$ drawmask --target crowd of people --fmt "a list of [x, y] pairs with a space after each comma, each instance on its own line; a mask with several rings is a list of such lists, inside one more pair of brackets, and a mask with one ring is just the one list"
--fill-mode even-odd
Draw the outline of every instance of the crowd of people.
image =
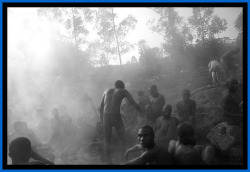
[[[123, 81], [117, 80], [113, 88], [106, 90], [103, 95], [99, 109], [100, 115], [100, 121], [97, 121], [95, 127], [91, 126], [84, 117], [77, 119], [78, 125], [74, 125], [73, 119], [67, 111], [67, 107], [63, 104], [57, 108], [52, 108], [50, 118], [45, 117], [42, 108], [36, 111], [40, 121], [37, 130], [31, 130], [25, 121], [18, 121], [13, 124], [13, 131], [8, 134], [8, 154], [12, 161], [13, 165], [23, 164], [24, 165], [56, 165], [59, 155], [61, 159], [61, 164], [67, 164], [67, 157], [76, 155], [80, 150], [84, 152], [94, 152], [98, 153], [103, 164], [114, 164], [114, 153], [119, 153], [119, 164], [124, 165], [218, 165], [218, 149], [210, 143], [203, 145], [198, 145], [195, 132], [197, 127], [196, 116], [196, 101], [191, 99], [191, 91], [185, 88], [182, 92], [182, 100], [173, 105], [166, 103], [164, 95], [158, 92], [158, 87], [154, 84], [150, 86], [148, 94], [141, 90], [138, 90], [138, 98], [136, 101], [130, 92], [126, 89]], [[236, 78], [236, 67], [232, 59], [233, 55], [239, 53], [238, 48], [227, 53], [221, 57], [221, 65], [218, 61], [214, 60], [209, 63], [209, 73], [212, 77], [214, 86], [219, 86], [223, 75], [226, 79], [227, 90], [223, 95], [221, 105], [223, 112], [223, 117], [221, 122], [226, 122], [228, 125], [237, 126], [241, 131], [243, 126], [243, 102], [242, 97], [238, 92], [239, 82]], [[174, 107], [176, 110], [176, 114], [172, 114]], [[112, 133], [114, 127], [116, 134]], [[126, 99], [123, 105], [123, 99]]]

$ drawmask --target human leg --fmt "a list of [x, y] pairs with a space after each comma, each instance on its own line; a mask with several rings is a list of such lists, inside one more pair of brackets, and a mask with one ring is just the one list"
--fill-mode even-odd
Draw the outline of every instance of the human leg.
[[123, 159], [123, 157], [126, 150], [126, 144], [125, 129], [124, 125], [121, 118], [120, 120], [116, 122], [115, 128], [118, 138], [120, 142], [121, 159], [122, 161]]
[[112, 161], [110, 155], [110, 150], [111, 138], [112, 130], [112, 126], [110, 122], [111, 121], [106, 120], [103, 127], [104, 131], [104, 153], [106, 161], [108, 164], [112, 163]]

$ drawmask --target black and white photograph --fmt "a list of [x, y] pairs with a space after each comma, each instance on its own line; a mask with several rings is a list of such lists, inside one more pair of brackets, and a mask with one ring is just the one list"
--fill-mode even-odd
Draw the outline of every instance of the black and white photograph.
[[7, 79], [5, 123], [5, 141], [6, 167], [14, 165], [47, 165], [55, 167], [63, 165], [100, 165], [104, 168], [108, 165], [115, 165], [119, 168], [128, 168], [123, 165], [138, 165], [145, 170], [150, 164], [154, 168], [181, 168], [188, 165], [190, 169], [198, 166], [205, 169], [218, 166], [242, 168], [246, 165], [247, 125], [246, 81], [247, 71], [246, 65], [247, 61], [246, 36], [246, 8], [242, 3], [216, 6], [216, 4], [183, 4], [174, 6], [170, 4], [133, 5], [109, 4], [63, 4], [56, 6], [18, 6], [10, 5], [6, 7], [7, 33], [6, 67]]

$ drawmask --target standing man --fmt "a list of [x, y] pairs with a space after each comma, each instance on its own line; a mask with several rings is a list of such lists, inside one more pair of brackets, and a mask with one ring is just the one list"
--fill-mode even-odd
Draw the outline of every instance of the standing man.
[[228, 78], [228, 77], [232, 78], [236, 78], [236, 69], [237, 71], [236, 57], [235, 57], [240, 51], [240, 49], [238, 48], [236, 48], [232, 50], [227, 52], [221, 56], [220, 61], [226, 73], [226, 77]]
[[153, 127], [155, 123], [157, 118], [160, 116], [161, 116], [161, 112], [163, 107], [165, 103], [165, 99], [163, 95], [159, 93], [158, 94], [158, 89], [156, 85], [152, 85], [149, 90], [150, 94], [150, 104], [146, 106], [146, 112], [145, 116], [146, 116], [147, 125], [149, 125]]
[[112, 128], [115, 127], [115, 129], [119, 138], [121, 145], [121, 156], [122, 158], [125, 151], [126, 144], [125, 135], [125, 129], [122, 118], [120, 112], [120, 108], [123, 98], [127, 97], [128, 99], [135, 107], [139, 112], [141, 111], [139, 106], [135, 101], [132, 96], [125, 88], [123, 81], [119, 80], [118, 79], [115, 83], [115, 88], [112, 88], [105, 91], [102, 100], [100, 107], [100, 116], [103, 128], [104, 134], [104, 149], [106, 161], [109, 164], [113, 163], [112, 162], [110, 155], [110, 146], [111, 142]]
[[185, 89], [185, 90], [182, 91], [183, 100], [177, 103], [176, 107], [177, 109], [177, 115], [180, 122], [184, 122], [186, 121], [192, 124], [192, 125], [194, 128], [196, 124], [195, 119], [196, 103], [195, 101], [190, 99], [190, 91]]
[[222, 79], [224, 74], [224, 70], [222, 66], [218, 61], [214, 60], [213, 60], [208, 64], [209, 72], [209, 77], [210, 75], [213, 81], [214, 86], [220, 85], [219, 84], [219, 83]]

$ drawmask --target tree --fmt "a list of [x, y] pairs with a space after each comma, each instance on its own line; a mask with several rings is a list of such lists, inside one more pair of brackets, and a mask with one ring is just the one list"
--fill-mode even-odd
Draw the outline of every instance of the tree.
[[118, 24], [117, 25], [115, 19], [117, 18], [117, 14], [115, 13], [113, 8], [99, 8], [96, 15], [96, 27], [98, 31], [97, 35], [98, 34], [102, 41], [106, 46], [106, 53], [110, 53], [110, 51], [113, 51], [115, 46], [116, 46], [117, 50], [118, 58], [119, 56], [120, 65], [122, 65], [122, 60], [121, 55], [127, 52], [132, 48], [133, 48], [133, 45], [126, 41], [124, 39], [130, 30], [135, 28], [137, 21], [134, 16], [130, 15], [124, 19]]
[[163, 48], [165, 50], [165, 54], [169, 54], [171, 59], [173, 63], [176, 67], [174, 68], [178, 71], [180, 71], [182, 67], [183, 59], [185, 56], [185, 48], [188, 42], [192, 41], [192, 36], [187, 24], [183, 23], [182, 19], [174, 8], [152, 8], [154, 12], [156, 12], [159, 16], [159, 20], [155, 22], [154, 20], [150, 21], [151, 29], [156, 32], [160, 34], [164, 37], [164, 41]]
[[[65, 35], [70, 41], [74, 43], [75, 47], [79, 48], [80, 45], [87, 42], [86, 40], [86, 36], [87, 36], [89, 32], [86, 26], [86, 23], [88, 23], [92, 21], [93, 17], [93, 11], [89, 8], [39, 8], [37, 11], [38, 16], [44, 16], [51, 20], [55, 22], [59, 31], [60, 31], [59, 27], [63, 25], [65, 30], [66, 30], [67, 35]], [[63, 33], [63, 31], [60, 32]]]
[[223, 19], [219, 17], [216, 15], [215, 15], [212, 20], [211, 23], [209, 30], [210, 30], [210, 37], [213, 37], [215, 33], [216, 35], [217, 33], [218, 39], [219, 37], [219, 33], [221, 33], [221, 32], [226, 30], [227, 28], [227, 24], [228, 24], [226, 20], [227, 19]]
[[234, 25], [238, 32], [242, 33], [243, 31], [243, 17], [242, 12], [241, 12], [236, 19], [234, 23]]
[[162, 54], [161, 50], [157, 47], [151, 48], [147, 46], [144, 47], [139, 49], [139, 61], [143, 67], [144, 67], [147, 79], [150, 79], [155, 76], [158, 76], [161, 70], [161, 64], [160, 59], [162, 58]]
[[205, 38], [209, 36], [210, 22], [212, 18], [212, 15], [214, 11], [214, 8], [208, 8], [197, 7], [193, 8], [193, 14], [188, 20], [189, 22], [196, 30], [198, 38], [201, 38], [202, 42], [204, 42]]

